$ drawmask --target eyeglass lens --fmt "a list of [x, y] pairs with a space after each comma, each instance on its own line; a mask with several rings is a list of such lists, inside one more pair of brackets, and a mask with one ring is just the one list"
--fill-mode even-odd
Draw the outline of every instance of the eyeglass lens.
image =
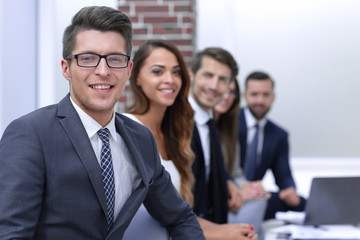
[[105, 58], [108, 66], [111, 67], [118, 68], [127, 67], [128, 62], [128, 58], [126, 55], [116, 54], [102, 56], [95, 54], [79, 54], [77, 58], [77, 62], [79, 66], [86, 67], [96, 67], [99, 63], [101, 59], [101, 58]]

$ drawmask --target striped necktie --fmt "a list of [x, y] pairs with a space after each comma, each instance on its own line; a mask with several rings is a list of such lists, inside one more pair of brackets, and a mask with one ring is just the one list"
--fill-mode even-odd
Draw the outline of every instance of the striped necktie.
[[111, 153], [109, 139], [109, 131], [106, 127], [105, 129], [101, 129], [97, 132], [102, 142], [101, 155], [100, 154], [102, 173], [104, 186], [107, 205], [108, 229], [109, 230], [112, 225], [114, 216], [115, 193], [114, 173], [113, 172], [112, 158]]

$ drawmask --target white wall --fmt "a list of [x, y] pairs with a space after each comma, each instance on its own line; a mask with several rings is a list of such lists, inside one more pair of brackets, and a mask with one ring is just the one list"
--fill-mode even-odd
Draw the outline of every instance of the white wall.
[[[3, 55], [2, 51], [3, 47], [2, 38], [1, 36], [3, 32], [3, 26], [2, 22], [3, 16], [3, 12], [4, 6], [3, 8], [4, 2], [2, 1], [0, 1], [0, 57], [0, 93], [1, 94], [3, 90], [2, 89], [3, 76], [2, 71], [3, 66], [2, 60], [3, 62]], [[3, 100], [0, 94], [0, 116], [1, 116], [3, 111], [2, 108], [3, 110], [2, 103], [3, 105]], [[0, 136], [2, 135], [2, 131], [3, 119], [0, 117]]]
[[13, 120], [37, 108], [47, 105], [55, 103], [62, 99], [68, 91], [68, 82], [62, 77], [60, 62], [62, 58], [62, 37], [64, 29], [70, 22], [73, 15], [81, 8], [85, 6], [99, 5], [103, 5], [115, 8], [118, 6], [117, 0], [49, 0], [0, 0], [0, 111], [0, 137], [8, 124]]
[[[292, 172], [294, 179], [296, 183], [298, 193], [305, 197], [309, 197], [311, 181], [314, 177], [335, 177], [346, 176], [350, 177], [355, 176], [359, 176], [360, 164], [360, 158], [314, 158], [308, 157], [306, 158], [292, 158], [290, 163], [291, 163]], [[268, 171], [264, 177], [262, 182], [264, 187], [269, 191], [277, 191], [277, 187], [274, 181], [271, 171]]]
[[39, 39], [44, 44], [40, 44], [39, 53], [40, 58], [39, 71], [39, 107], [55, 103], [62, 99], [69, 91], [68, 81], [63, 77], [60, 62], [62, 58], [62, 38], [64, 30], [71, 22], [73, 16], [82, 8], [86, 6], [107, 6], [117, 8], [117, 0], [83, 0], [79, 1], [69, 0], [58, 0], [54, 1], [42, 0], [37, 0], [40, 2], [39, 7], [40, 11], [39, 18]]
[[36, 27], [36, 0], [0, 0], [0, 39], [0, 55], [1, 53], [0, 70], [0, 136], [1, 136], [5, 127], [14, 119], [34, 109], [36, 105]]
[[198, 11], [197, 42], [198, 50], [210, 46], [221, 46], [233, 53], [240, 66], [240, 78], [242, 89], [244, 78], [253, 70], [263, 70], [269, 72], [276, 82], [276, 100], [269, 116], [290, 132], [291, 154], [295, 157], [360, 158], [359, 140], [360, 136], [360, 20], [360, 1], [354, 0], [248, 0], [225, 0], [220, 5], [218, 0], [197, 0], [197, 7]]

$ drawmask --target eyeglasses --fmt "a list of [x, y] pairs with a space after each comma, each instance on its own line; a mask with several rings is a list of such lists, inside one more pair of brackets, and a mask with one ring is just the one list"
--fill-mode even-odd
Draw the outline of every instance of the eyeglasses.
[[76, 59], [77, 61], [77, 65], [80, 67], [97, 67], [102, 59], [103, 57], [106, 61], [107, 66], [111, 68], [126, 68], [130, 59], [130, 56], [122, 54], [116, 54], [102, 55], [91, 53], [82, 53], [80, 54], [70, 55], [66, 58], [67, 60], [72, 59]]

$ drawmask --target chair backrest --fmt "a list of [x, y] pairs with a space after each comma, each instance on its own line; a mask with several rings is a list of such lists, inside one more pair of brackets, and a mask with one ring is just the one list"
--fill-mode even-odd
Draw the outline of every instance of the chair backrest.
[[124, 234], [123, 240], [135, 240], [139, 239], [158, 240], [169, 240], [169, 234], [166, 228], [153, 218], [147, 211], [143, 204], [141, 206], [129, 225]]

